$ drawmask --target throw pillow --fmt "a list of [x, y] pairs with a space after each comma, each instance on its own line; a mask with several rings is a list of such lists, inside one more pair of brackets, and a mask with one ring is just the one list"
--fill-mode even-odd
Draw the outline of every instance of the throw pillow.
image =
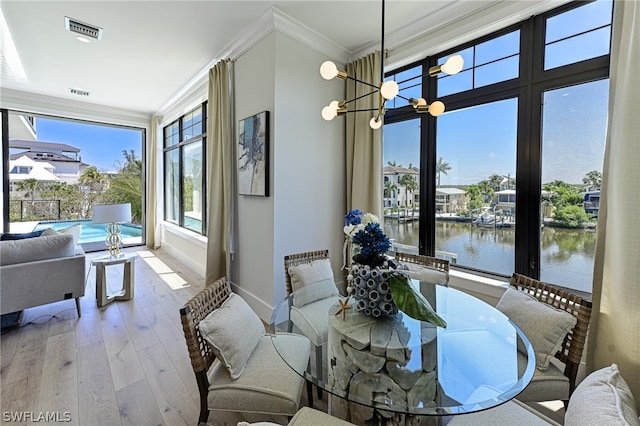
[[27, 233], [5, 233], [0, 236], [0, 241], [16, 240], [32, 238], [41, 236], [43, 234], [43, 230], [38, 230], [40, 231], [35, 231]]
[[200, 322], [199, 329], [202, 336], [210, 346], [216, 356], [227, 369], [232, 379], [236, 379], [241, 376], [252, 353], [264, 335], [266, 331], [261, 320], [242, 297], [232, 293], [228, 299], [217, 309], [212, 312]]
[[66, 234], [72, 235], [74, 240], [74, 244], [78, 244], [81, 237], [82, 226], [81, 224], [77, 224], [72, 226], [58, 230], [57, 231], [51, 228], [45, 229], [41, 236], [44, 236]]
[[640, 426], [634, 398], [628, 385], [620, 374], [616, 363], [611, 366], [592, 372], [577, 386], [570, 399], [564, 420], [565, 426], [601, 425]]
[[307, 304], [323, 299], [340, 295], [333, 279], [333, 273], [329, 259], [323, 259], [304, 264], [289, 267], [288, 272], [291, 278], [292, 289], [295, 293], [294, 302], [294, 306], [301, 307]]
[[[548, 366], [551, 359], [560, 348], [568, 332], [575, 326], [577, 319], [569, 313], [552, 307], [519, 290], [509, 287], [501, 298], [496, 307], [517, 325], [527, 337], [533, 347], [536, 357], [536, 367], [540, 370], [545, 370]], [[523, 347], [517, 347], [521, 352], [526, 353]]]

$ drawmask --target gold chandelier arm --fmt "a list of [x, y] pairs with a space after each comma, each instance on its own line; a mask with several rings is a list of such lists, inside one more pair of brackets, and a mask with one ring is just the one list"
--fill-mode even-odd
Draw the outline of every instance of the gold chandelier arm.
[[369, 96], [378, 92], [376, 91], [378, 90], [362, 95], [359, 96], [350, 100], [344, 101], [344, 103], [345, 105], [358, 100]]
[[347, 76], [348, 81], [349, 80], [352, 80], [359, 83], [366, 85], [375, 89], [378, 90], [379, 87], [375, 85], [359, 79], [355, 78], [356, 77]]

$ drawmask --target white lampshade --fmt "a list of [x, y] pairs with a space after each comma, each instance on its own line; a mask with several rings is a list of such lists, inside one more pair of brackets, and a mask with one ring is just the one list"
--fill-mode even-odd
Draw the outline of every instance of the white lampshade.
[[93, 215], [92, 223], [122, 223], [131, 221], [131, 206], [130, 202], [125, 204], [117, 204], [95, 205], [93, 206], [92, 217]]
[[461, 55], [455, 55], [448, 58], [441, 68], [443, 72], [452, 75], [459, 73], [462, 69], [464, 65], [464, 61]]

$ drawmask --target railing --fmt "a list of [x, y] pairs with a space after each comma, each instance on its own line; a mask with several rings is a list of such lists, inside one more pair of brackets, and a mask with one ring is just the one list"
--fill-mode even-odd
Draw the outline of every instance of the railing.
[[[405, 253], [414, 254], [418, 254], [418, 247], [399, 243], [392, 239], [391, 241], [392, 245], [391, 251], [400, 251]], [[436, 250], [435, 253], [436, 257], [441, 259], [448, 260], [453, 264], [457, 263], [457, 253]]]
[[61, 220], [61, 199], [44, 199], [42, 200], [10, 200], [10, 221], [13, 222], [35, 221], [46, 220]]

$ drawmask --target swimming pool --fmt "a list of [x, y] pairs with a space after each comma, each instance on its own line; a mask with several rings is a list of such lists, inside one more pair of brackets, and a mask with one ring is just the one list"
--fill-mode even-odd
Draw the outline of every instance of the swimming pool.
[[[95, 224], [90, 220], [76, 220], [72, 221], [52, 221], [40, 222], [34, 227], [33, 231], [43, 230], [51, 227], [54, 230], [60, 230], [77, 224], [81, 224], [82, 228], [80, 243], [98, 242], [102, 242], [106, 239], [107, 233], [106, 228], [109, 224]], [[140, 238], [142, 235], [142, 230], [140, 226], [123, 224], [121, 234], [123, 241], [128, 238]]]

